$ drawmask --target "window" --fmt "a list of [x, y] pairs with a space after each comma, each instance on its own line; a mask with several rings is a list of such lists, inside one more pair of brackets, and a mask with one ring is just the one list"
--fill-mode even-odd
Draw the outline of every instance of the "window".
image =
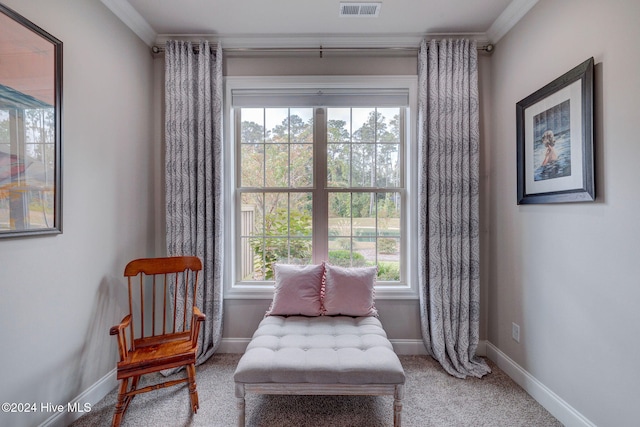
[[231, 183], [233, 230], [228, 237], [233, 262], [229, 263], [230, 291], [254, 289], [273, 282], [273, 266], [276, 262], [300, 264], [319, 263], [326, 260], [336, 265], [349, 266], [378, 265], [378, 290], [394, 292], [394, 296], [416, 296], [403, 291], [410, 290], [412, 257], [409, 231], [412, 218], [409, 214], [408, 180], [410, 143], [408, 136], [409, 89], [298, 89], [237, 89], [232, 86], [227, 91], [231, 120], [229, 147], [233, 154], [227, 166], [234, 177]]
[[378, 281], [401, 282], [402, 217], [401, 212], [403, 201], [402, 157], [401, 153], [404, 118], [403, 109], [397, 108], [327, 108], [326, 151], [327, 155], [326, 184], [328, 195], [328, 259], [332, 264], [351, 266], [378, 265]]
[[313, 108], [296, 109], [290, 108], [248, 108], [237, 110], [236, 115], [239, 131], [237, 135], [239, 183], [238, 194], [241, 203], [240, 216], [240, 251], [239, 258], [241, 269], [239, 276], [241, 280], [273, 280], [273, 263], [278, 262], [305, 264], [312, 262], [312, 234], [314, 170], [314, 123]]

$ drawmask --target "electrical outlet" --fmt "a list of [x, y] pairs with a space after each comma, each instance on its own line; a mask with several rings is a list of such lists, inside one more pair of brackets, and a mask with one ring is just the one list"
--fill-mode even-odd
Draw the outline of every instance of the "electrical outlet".
[[518, 324], [514, 323], [512, 323], [512, 339], [519, 343], [520, 341], [520, 328]]

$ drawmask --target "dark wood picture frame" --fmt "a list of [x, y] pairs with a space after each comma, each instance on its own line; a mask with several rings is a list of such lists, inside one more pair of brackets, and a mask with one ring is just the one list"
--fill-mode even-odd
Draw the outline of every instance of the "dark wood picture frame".
[[62, 42], [16, 12], [0, 3], [0, 238], [7, 238], [53, 234], [62, 233]]
[[594, 201], [596, 196], [594, 178], [593, 124], [594, 120], [593, 110], [594, 58], [589, 59], [516, 104], [517, 146], [517, 204], [534, 204]]

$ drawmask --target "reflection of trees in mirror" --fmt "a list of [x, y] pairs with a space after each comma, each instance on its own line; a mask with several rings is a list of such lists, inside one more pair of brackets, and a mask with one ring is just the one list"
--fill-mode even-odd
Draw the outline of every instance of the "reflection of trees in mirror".
[[55, 113], [53, 108], [14, 108], [0, 110], [0, 230], [18, 230], [48, 228], [54, 225], [55, 195]]

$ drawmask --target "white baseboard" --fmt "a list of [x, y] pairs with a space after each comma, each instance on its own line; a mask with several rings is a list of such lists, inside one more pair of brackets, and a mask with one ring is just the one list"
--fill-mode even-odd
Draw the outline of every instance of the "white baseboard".
[[495, 363], [502, 370], [566, 427], [596, 427], [595, 425], [556, 394], [542, 383], [525, 370], [490, 342], [486, 342], [486, 349], [487, 357]]
[[219, 353], [236, 353], [240, 354], [244, 353], [251, 339], [249, 338], [223, 338], [216, 352]]
[[81, 417], [85, 412], [89, 412], [91, 408], [106, 396], [112, 390], [117, 386], [116, 373], [115, 368], [108, 373], [70, 402], [67, 404], [67, 408], [74, 408], [77, 410], [72, 412], [64, 411], [57, 413], [46, 419], [39, 427], [66, 427]]
[[392, 344], [395, 352], [399, 355], [427, 355], [426, 349], [422, 340], [404, 339], [389, 339]]

